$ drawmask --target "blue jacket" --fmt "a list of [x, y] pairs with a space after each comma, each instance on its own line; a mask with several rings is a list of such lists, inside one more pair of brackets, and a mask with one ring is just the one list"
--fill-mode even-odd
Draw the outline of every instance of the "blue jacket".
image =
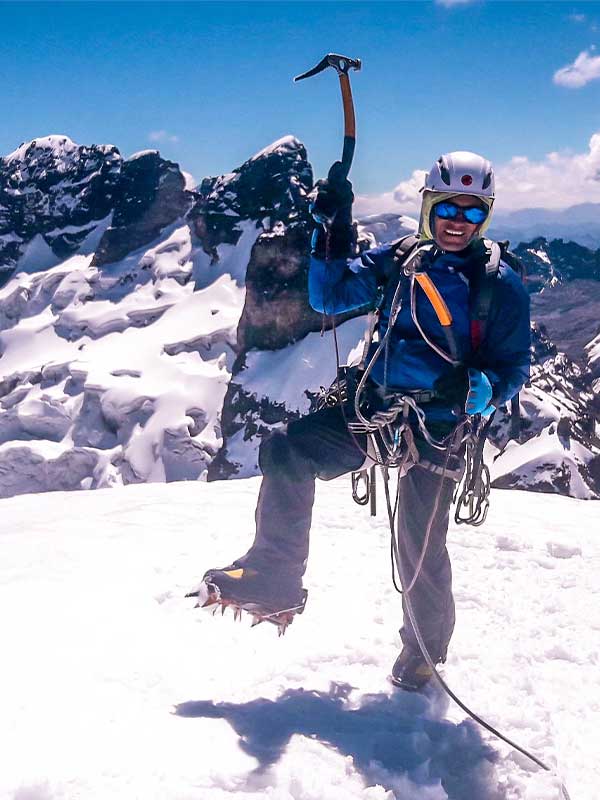
[[[476, 365], [486, 373], [492, 384], [494, 405], [501, 405], [514, 396], [528, 379], [530, 360], [530, 326], [529, 297], [518, 275], [501, 261], [482, 345], [478, 348]], [[386, 283], [386, 267], [393, 256], [393, 246], [387, 245], [367, 251], [358, 259], [326, 262], [312, 257], [309, 272], [309, 302], [317, 312], [333, 315], [363, 307], [366, 311], [374, 307], [378, 294], [378, 287]], [[400, 312], [390, 336], [387, 370], [382, 352], [370, 375], [375, 382], [394, 390], [433, 389], [436, 380], [452, 372], [453, 366], [436, 353], [424, 340], [413, 321], [411, 313], [408, 281], [405, 281]], [[474, 364], [471, 340], [471, 322], [469, 310], [469, 280], [478, 266], [466, 253], [452, 253], [436, 250], [432, 255], [426, 254], [420, 267], [425, 268], [451, 312], [459, 359], [466, 364]], [[435, 311], [423, 291], [417, 288], [416, 310], [419, 323], [428, 337], [446, 352], [449, 346]], [[397, 283], [388, 280], [381, 309], [379, 328], [380, 336], [385, 335], [388, 325], [391, 302]], [[427, 416], [431, 419], [452, 419], [452, 410], [438, 400], [428, 405]], [[369, 356], [377, 348], [373, 342]]]

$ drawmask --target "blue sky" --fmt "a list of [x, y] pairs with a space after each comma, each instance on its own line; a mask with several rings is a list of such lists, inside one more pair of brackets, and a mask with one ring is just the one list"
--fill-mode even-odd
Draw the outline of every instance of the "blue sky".
[[[333, 71], [296, 85], [291, 78], [314, 64], [327, 52], [340, 52], [363, 59], [363, 71], [352, 75], [358, 122], [358, 148], [352, 177], [360, 194], [385, 194], [447, 149], [470, 149], [484, 153], [500, 166], [519, 155], [530, 165], [547, 165], [546, 153], [559, 150], [567, 159], [588, 153], [589, 139], [600, 127], [600, 58], [593, 49], [600, 41], [600, 2], [504, 2], [497, 0], [398, 2], [294, 2], [0, 2], [3, 37], [0, 53], [0, 107], [4, 111], [0, 134], [0, 153], [8, 153], [25, 140], [51, 133], [65, 133], [79, 143], [113, 143], [126, 155], [153, 146], [197, 177], [229, 171], [261, 147], [290, 132], [305, 142], [316, 171], [321, 174], [340, 151], [342, 123], [338, 83]], [[575, 77], [556, 84], [552, 76], [581, 57]]]

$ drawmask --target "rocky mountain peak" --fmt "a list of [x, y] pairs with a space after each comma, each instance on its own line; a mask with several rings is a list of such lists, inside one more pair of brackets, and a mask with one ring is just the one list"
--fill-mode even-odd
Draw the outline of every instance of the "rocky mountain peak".
[[0, 282], [9, 275], [36, 237], [40, 237], [48, 250], [60, 259], [76, 251], [82, 242], [113, 209], [123, 161], [117, 148], [111, 145], [79, 146], [66, 136], [53, 135], [40, 138], [23, 144], [12, 153], [0, 160]]
[[530, 288], [535, 291], [550, 286], [576, 280], [600, 280], [600, 250], [592, 250], [575, 242], [558, 239], [549, 240], [544, 237], [536, 237], [532, 241], [519, 244], [514, 250], [515, 254], [521, 259], [526, 268]]
[[50, 158], [56, 161], [67, 161], [72, 155], [78, 151], [79, 147], [67, 135], [54, 134], [22, 143], [16, 150], [4, 157], [3, 161], [7, 164], [15, 163], [18, 169], [19, 164], [24, 164], [34, 167]]
[[285, 224], [307, 223], [308, 219], [308, 209], [307, 196], [313, 185], [313, 174], [304, 145], [292, 136], [285, 136], [257, 153], [232, 172], [221, 176], [204, 179], [198, 188], [199, 200], [189, 216], [196, 221], [201, 235], [208, 247], [214, 247], [222, 242], [233, 243], [237, 242], [236, 225], [242, 218], [264, 222], [263, 227], [273, 229], [279, 221]]

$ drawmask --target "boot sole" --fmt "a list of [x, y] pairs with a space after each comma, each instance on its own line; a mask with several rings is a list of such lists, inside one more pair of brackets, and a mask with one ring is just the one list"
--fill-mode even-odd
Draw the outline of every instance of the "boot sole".
[[222, 597], [219, 587], [215, 584], [204, 582], [197, 589], [185, 596], [197, 598], [196, 608], [206, 608], [212, 611], [214, 616], [220, 607], [222, 616], [228, 608], [232, 609], [236, 621], [242, 618], [242, 611], [250, 614], [253, 620], [251, 628], [263, 622], [269, 622], [277, 627], [279, 636], [283, 635], [295, 616], [303, 613], [306, 603], [308, 592], [303, 588], [301, 602], [297, 605], [289, 608], [274, 610], [260, 605], [253, 600], [229, 599]]

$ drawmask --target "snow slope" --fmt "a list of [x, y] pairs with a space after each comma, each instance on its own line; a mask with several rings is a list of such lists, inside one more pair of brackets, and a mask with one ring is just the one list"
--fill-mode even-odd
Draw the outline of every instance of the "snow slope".
[[[4, 646], [0, 692], [0, 800], [226, 800], [353, 800], [559, 800], [557, 781], [478, 729], [433, 686], [422, 696], [392, 690], [385, 678], [397, 652], [401, 602], [391, 586], [387, 524], [381, 515], [374, 520], [352, 503], [347, 478], [318, 485], [306, 610], [281, 640], [267, 624], [254, 628], [196, 610], [182, 596], [208, 566], [224, 565], [247, 548], [251, 538], [257, 479], [211, 483], [143, 484], [93, 492], [15, 497], [0, 501], [4, 524], [0, 537], [0, 638]], [[563, 773], [573, 800], [597, 798], [600, 779], [595, 740], [600, 702], [599, 506], [559, 496], [495, 491], [489, 519], [482, 529], [450, 529], [458, 620], [445, 675], [454, 690], [481, 714]]]
[[95, 488], [123, 482], [194, 479], [201, 475], [221, 445], [220, 414], [229, 377], [238, 321], [244, 305], [243, 275], [251, 246], [259, 233], [254, 225], [241, 223], [238, 247], [219, 245], [220, 263], [212, 265], [185, 222], [181, 221], [165, 231], [162, 239], [101, 270], [92, 264], [90, 256], [77, 255], [42, 273], [15, 276], [0, 291], [0, 345], [4, 394], [0, 402], [0, 495], [55, 489]]

